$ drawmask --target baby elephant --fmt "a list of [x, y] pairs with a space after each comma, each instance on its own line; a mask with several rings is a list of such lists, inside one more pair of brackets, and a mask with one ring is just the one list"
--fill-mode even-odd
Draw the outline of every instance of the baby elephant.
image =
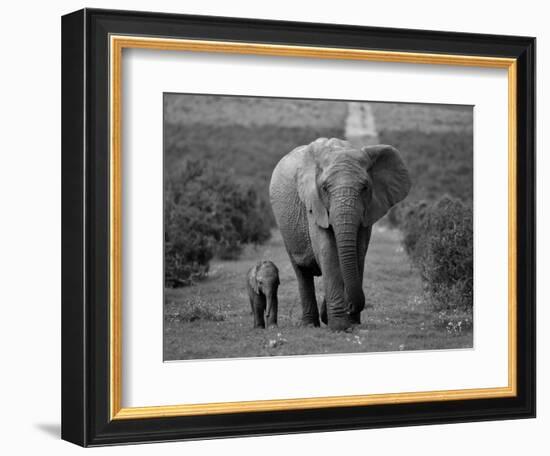
[[279, 275], [277, 267], [270, 261], [260, 261], [249, 270], [247, 277], [247, 286], [252, 312], [254, 316], [254, 327], [265, 328], [264, 313], [266, 311], [267, 326], [277, 326], [277, 320], [278, 302], [277, 295], [277, 291], [279, 284]]

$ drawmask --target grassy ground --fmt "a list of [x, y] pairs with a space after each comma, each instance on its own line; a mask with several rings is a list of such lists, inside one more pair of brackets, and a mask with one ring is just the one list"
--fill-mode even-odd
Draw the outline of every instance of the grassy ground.
[[297, 146], [311, 142], [321, 136], [342, 136], [347, 112], [347, 102], [336, 102], [245, 97], [189, 95], [166, 95], [164, 100], [165, 110], [165, 167], [168, 175], [177, 168], [177, 163], [186, 158], [200, 158], [211, 160], [227, 169], [232, 169], [237, 177], [257, 183], [261, 187], [265, 186], [276, 163], [285, 155]]
[[165, 119], [167, 123], [181, 125], [204, 124], [222, 126], [257, 126], [301, 127], [330, 128], [343, 125], [347, 112], [347, 102], [254, 97], [202, 95], [168, 94], [164, 97]]
[[[198, 285], [179, 289], [165, 289], [165, 335], [164, 356], [166, 360], [337, 353], [463, 348], [472, 347], [472, 331], [447, 326], [423, 299], [421, 281], [400, 245], [400, 231], [375, 227], [367, 257], [364, 285], [366, 298], [374, 307], [363, 312], [363, 323], [349, 333], [334, 333], [325, 328], [298, 328], [301, 312], [296, 281], [279, 233], [274, 231], [272, 238], [266, 245], [257, 248], [249, 247], [240, 259], [235, 261], [212, 261], [210, 278]], [[270, 258], [280, 269], [281, 285], [279, 291], [279, 328], [263, 330], [254, 328], [245, 286], [246, 271], [258, 260]], [[322, 296], [320, 278], [316, 283], [318, 298]]]
[[[411, 265], [400, 243], [400, 232], [378, 224], [374, 230], [367, 258], [364, 285], [366, 298], [374, 307], [363, 312], [363, 324], [348, 333], [333, 333], [326, 328], [310, 329], [298, 327], [301, 311], [295, 277], [277, 230], [267, 244], [256, 248], [249, 246], [237, 261], [211, 261], [209, 278], [194, 286], [177, 289], [165, 289], [164, 356], [165, 360], [362, 352], [462, 348], [472, 347], [473, 337], [471, 325], [460, 325], [470, 316], [436, 312], [425, 299], [419, 274]], [[317, 102], [295, 100], [227, 99], [216, 97], [177, 96], [165, 98], [165, 164], [168, 177], [185, 157], [200, 157], [232, 170], [239, 180], [254, 185], [266, 200], [267, 186], [273, 167], [279, 159], [297, 145], [307, 143], [322, 135], [342, 137], [347, 109], [345, 103]], [[381, 143], [393, 144], [400, 150], [410, 170], [414, 185], [407, 201], [436, 198], [446, 193], [459, 197], [467, 202], [472, 200], [472, 109], [463, 107], [376, 103], [372, 106]], [[266, 330], [253, 330], [245, 282], [246, 271], [260, 259], [270, 259], [280, 267], [281, 283], [279, 294], [279, 328]], [[322, 298], [321, 283], [318, 279], [318, 301]]]
[[472, 132], [473, 128], [473, 107], [464, 105], [445, 105], [413, 103], [370, 103], [378, 130], [391, 131], [420, 131], [426, 133], [440, 133], [453, 131], [454, 132]]

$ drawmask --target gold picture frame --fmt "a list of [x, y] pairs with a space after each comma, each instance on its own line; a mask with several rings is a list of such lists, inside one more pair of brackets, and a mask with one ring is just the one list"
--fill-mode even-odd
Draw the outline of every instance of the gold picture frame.
[[[111, 276], [111, 418], [115, 420], [124, 419], [166, 417], [259, 411], [271, 411], [305, 409], [325, 407], [359, 406], [379, 404], [411, 403], [429, 400], [442, 401], [510, 397], [516, 395], [516, 314], [517, 310], [516, 273], [516, 187], [516, 59], [505, 58], [345, 49], [177, 39], [121, 36], [114, 35], [110, 37], [111, 113]], [[122, 53], [124, 49], [144, 49], [164, 51], [206, 52], [330, 59], [365, 60], [370, 61], [462, 66], [506, 69], [508, 76], [508, 154], [509, 184], [508, 207], [509, 281], [508, 300], [508, 387], [503, 387], [364, 395], [274, 400], [140, 407], [121, 407], [121, 386], [122, 382], [121, 361], [122, 294], [121, 247], [122, 224], [121, 191], [121, 141]]]

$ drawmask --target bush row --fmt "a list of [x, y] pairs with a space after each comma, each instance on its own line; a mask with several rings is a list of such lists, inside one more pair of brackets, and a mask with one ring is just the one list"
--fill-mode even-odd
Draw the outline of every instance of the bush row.
[[458, 199], [446, 196], [432, 203], [422, 201], [414, 204], [404, 205], [394, 214], [399, 220], [403, 235], [403, 244], [406, 251], [420, 272], [428, 296], [437, 310], [465, 308], [471, 310], [473, 303], [473, 219], [472, 208]]
[[262, 243], [270, 237], [270, 221], [265, 215], [267, 208], [253, 187], [240, 184], [233, 173], [200, 159], [190, 159], [182, 162], [177, 171], [165, 179], [165, 222], [165, 285], [169, 287], [186, 286], [207, 276], [210, 261], [215, 254], [225, 259], [237, 258], [245, 243]]
[[240, 125], [218, 125], [194, 123], [189, 125], [165, 123], [165, 167], [168, 177], [176, 174], [183, 159], [199, 159], [215, 163], [227, 170], [231, 170], [239, 180], [255, 189], [267, 211], [265, 215], [272, 227], [276, 225], [270, 206], [268, 189], [272, 171], [282, 157], [299, 145], [307, 144], [321, 136], [332, 137], [341, 137], [343, 133], [341, 126], [337, 128], [319, 127], [287, 127], [275, 125], [263, 125], [248, 127]]

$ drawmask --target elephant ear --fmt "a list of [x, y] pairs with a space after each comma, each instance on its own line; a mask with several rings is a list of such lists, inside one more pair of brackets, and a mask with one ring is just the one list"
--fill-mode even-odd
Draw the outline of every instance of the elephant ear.
[[250, 285], [251, 285], [253, 289], [255, 294], [258, 295], [260, 291], [259, 288], [258, 280], [257, 279], [257, 275], [259, 267], [259, 263], [254, 266], [254, 267], [250, 274], [249, 281], [250, 279]]
[[365, 156], [367, 170], [372, 182], [372, 199], [370, 204], [365, 212], [363, 219], [363, 225], [368, 226], [373, 224], [385, 215], [389, 209], [406, 197], [411, 187], [411, 182], [409, 173], [398, 151], [394, 147], [387, 145], [379, 145], [375, 146], [368, 146], [361, 149]]
[[309, 215], [312, 216], [316, 224], [323, 228], [328, 228], [329, 224], [328, 217], [328, 212], [319, 195], [317, 184], [317, 175], [318, 167], [310, 145], [304, 148], [302, 164], [297, 171], [297, 186], [299, 198], [304, 204]]

